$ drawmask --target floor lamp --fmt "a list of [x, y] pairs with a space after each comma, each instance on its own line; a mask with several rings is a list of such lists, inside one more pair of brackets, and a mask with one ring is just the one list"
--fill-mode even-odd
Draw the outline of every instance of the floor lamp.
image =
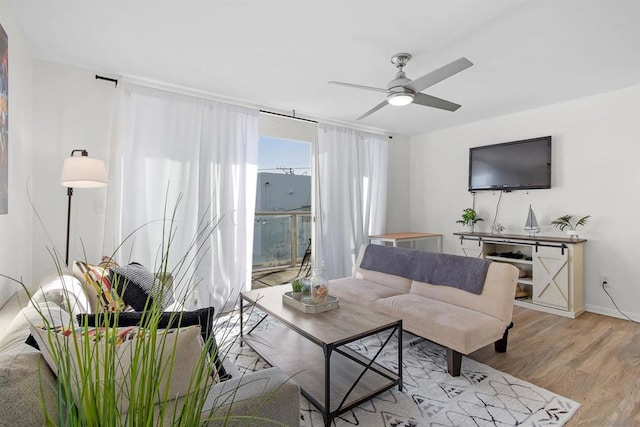
[[[65, 265], [69, 266], [69, 245], [70, 227], [71, 203], [73, 192], [73, 188], [93, 188], [106, 186], [107, 182], [106, 168], [102, 160], [89, 157], [87, 150], [81, 149], [73, 149], [69, 158], [64, 159], [61, 178], [61, 185], [67, 187], [68, 204], [66, 240]], [[74, 155], [77, 153], [81, 154], [78, 156]]]

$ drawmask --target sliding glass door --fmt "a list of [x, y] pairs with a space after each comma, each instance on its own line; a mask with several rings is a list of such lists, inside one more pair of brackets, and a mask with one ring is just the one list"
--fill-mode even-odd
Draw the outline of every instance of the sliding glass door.
[[[315, 134], [315, 123], [267, 114], [260, 114], [260, 132], [256, 194], [256, 210], [254, 222], [253, 271], [258, 271], [274, 269], [278, 270], [288, 268], [294, 269], [310, 262], [313, 229], [312, 225], [313, 185], [314, 181], [312, 168], [313, 138]], [[307, 272], [305, 267], [300, 273]]]

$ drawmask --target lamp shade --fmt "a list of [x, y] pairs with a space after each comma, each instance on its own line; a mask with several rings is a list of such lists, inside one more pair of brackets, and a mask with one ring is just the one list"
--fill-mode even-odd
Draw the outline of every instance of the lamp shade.
[[81, 188], [93, 188], [106, 186], [107, 182], [106, 168], [102, 160], [85, 156], [72, 156], [65, 159], [63, 165], [61, 179], [61, 185], [66, 187]]

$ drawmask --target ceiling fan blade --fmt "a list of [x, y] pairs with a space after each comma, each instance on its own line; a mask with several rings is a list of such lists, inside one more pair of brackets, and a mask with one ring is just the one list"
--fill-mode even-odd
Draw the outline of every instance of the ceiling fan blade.
[[355, 120], [359, 120], [364, 118], [377, 111], [382, 108], [388, 104], [386, 100], [384, 100], [384, 101], [377, 105], [360, 116]]
[[431, 107], [445, 110], [450, 111], [455, 111], [462, 106], [461, 105], [435, 97], [421, 93], [416, 93], [413, 99], [413, 103]]
[[374, 91], [378, 92], [387, 93], [387, 89], [385, 89], [373, 87], [348, 83], [335, 81], [330, 81], [327, 83], [345, 86], [355, 88]]
[[455, 74], [468, 68], [473, 65], [467, 58], [462, 57], [444, 66], [422, 76], [412, 81], [403, 87], [405, 87], [417, 93]]

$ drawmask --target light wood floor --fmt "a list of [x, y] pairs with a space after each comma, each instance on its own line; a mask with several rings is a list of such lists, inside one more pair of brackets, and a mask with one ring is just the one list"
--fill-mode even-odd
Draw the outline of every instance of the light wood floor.
[[[488, 346], [468, 356], [474, 359], [487, 364], [497, 369], [579, 402], [582, 406], [566, 425], [567, 427], [588, 426], [600, 427], [611, 426], [640, 426], [640, 325], [629, 321], [585, 312], [575, 320], [514, 306], [514, 328], [509, 331], [508, 353], [495, 353], [493, 346]], [[297, 268], [271, 274], [259, 273], [260, 282], [254, 279], [254, 288], [289, 282], [297, 273]]]
[[510, 330], [507, 354], [496, 353], [492, 346], [474, 352], [469, 357], [578, 402], [583, 405], [566, 425], [570, 427], [579, 426], [640, 426], [640, 325], [632, 322], [586, 312], [574, 320], [519, 307], [514, 307], [514, 328]]

